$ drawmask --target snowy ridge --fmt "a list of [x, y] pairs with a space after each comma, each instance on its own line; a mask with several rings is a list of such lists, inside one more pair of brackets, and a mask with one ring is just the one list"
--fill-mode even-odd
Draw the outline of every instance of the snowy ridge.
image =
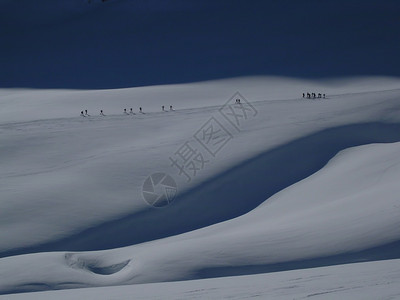
[[[184, 280], [287, 270], [362, 261], [400, 258], [400, 211], [398, 179], [400, 174], [400, 109], [398, 81], [378, 78], [340, 82], [309, 82], [271, 78], [238, 79], [174, 86], [97, 91], [0, 91], [0, 102], [9, 112], [2, 111], [0, 155], [6, 159], [0, 161], [0, 255], [0, 294], [10, 293]], [[234, 137], [215, 158], [207, 157], [211, 162], [189, 183], [171, 166], [169, 159], [184, 142], [193, 140], [193, 135], [212, 116], [218, 118], [218, 110], [232, 95], [229, 91], [239, 90], [257, 108], [257, 116], [244, 121], [239, 130], [220, 119]], [[141, 188], [146, 177], [156, 171], [164, 171], [174, 176], [179, 188], [179, 196], [165, 209], [152, 209], [142, 199]], [[329, 91], [327, 100], [302, 100], [301, 93], [308, 90]], [[79, 111], [86, 108], [91, 112], [96, 106], [112, 112], [107, 116], [79, 117]], [[146, 107], [146, 115], [124, 116], [121, 108]], [[161, 112], [160, 107], [171, 103], [177, 109], [173, 112]], [[206, 86], [207, 96], [200, 94]]]

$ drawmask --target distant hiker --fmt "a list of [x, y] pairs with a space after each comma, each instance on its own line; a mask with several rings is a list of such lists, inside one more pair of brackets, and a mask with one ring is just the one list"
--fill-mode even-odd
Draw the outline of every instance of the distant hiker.
[[307, 98], [310, 98], [311, 97], [310, 93], [307, 93]]
[[174, 110], [173, 109], [172, 105], [170, 105], [170, 111]]
[[141, 106], [139, 109], [140, 113], [143, 113], [142, 108]]
[[134, 115], [133, 108], [130, 108], [130, 114], [133, 115]]
[[84, 112], [82, 110], [80, 115], [83, 117], [85, 117]]
[[105, 116], [103, 112], [103, 110], [101, 110], [100, 113], [101, 116]]
[[318, 98], [321, 98], [322, 97], [321, 93], [318, 93]]
[[127, 111], [126, 107], [124, 110], [124, 114], [128, 114]]
[[302, 97], [305, 98], [305, 93], [302, 93]]
[[165, 111], [164, 104], [162, 107], [162, 111]]
[[85, 110], [85, 115], [88, 116], [88, 110]]
[[323, 95], [323, 98], [326, 98], [325, 92]]

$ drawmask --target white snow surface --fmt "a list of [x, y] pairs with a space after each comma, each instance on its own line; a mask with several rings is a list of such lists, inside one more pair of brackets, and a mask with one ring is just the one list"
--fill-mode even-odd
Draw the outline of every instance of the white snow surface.
[[[0, 294], [49, 290], [141, 284], [136, 286], [22, 294], [14, 297], [63, 298], [127, 298], [137, 293], [139, 298], [185, 298], [189, 297], [212, 298], [255, 296], [280, 298], [312, 297], [354, 297], [360, 290], [371, 299], [400, 296], [398, 260], [342, 265], [320, 268], [216, 279], [199, 280], [195, 279], [296, 269], [378, 259], [398, 258], [400, 235], [400, 80], [393, 78], [351, 78], [333, 81], [304, 81], [284, 78], [253, 77], [188, 84], [113, 90], [77, 91], [0, 89], [0, 256]], [[179, 195], [171, 204], [164, 208], [152, 208], [143, 199], [141, 187], [146, 178], [154, 172], [167, 172], [177, 181]], [[187, 141], [209, 160], [189, 182], [172, 166], [170, 159]], [[230, 133], [232, 139], [214, 156], [209, 154], [193, 137], [212, 116]], [[236, 129], [218, 111], [238, 90], [257, 110], [241, 120]], [[327, 99], [302, 99], [301, 94], [306, 91], [327, 93]], [[161, 112], [161, 105], [173, 105], [175, 111]], [[136, 110], [134, 116], [123, 115], [123, 108]], [[78, 113], [87, 108], [92, 116], [83, 118]], [[143, 107], [145, 114], [138, 113], [138, 106]], [[101, 108], [107, 116], [98, 116]]]
[[352, 264], [263, 274], [175, 282], [92, 288], [19, 294], [0, 296], [0, 299], [51, 299], [151, 299], [245, 299], [249, 298], [266, 299], [393, 299], [400, 298], [400, 260], [395, 260], [382, 261]]

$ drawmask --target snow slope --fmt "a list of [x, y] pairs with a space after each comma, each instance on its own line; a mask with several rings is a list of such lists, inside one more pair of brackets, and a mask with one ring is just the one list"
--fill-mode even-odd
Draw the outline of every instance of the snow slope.
[[[0, 266], [2, 281], [0, 288], [4, 291], [17, 291], [120, 284], [171, 281], [276, 270], [277, 264], [286, 264], [286, 268], [304, 267], [327, 263], [339, 263], [380, 258], [397, 257], [400, 249], [399, 241], [400, 237], [400, 203], [398, 197], [399, 189], [398, 184], [400, 143], [384, 145], [370, 145], [343, 151], [319, 172], [277, 194], [249, 213], [237, 218], [192, 232], [135, 246], [105, 251], [81, 253], [44, 253], [1, 259]], [[361, 251], [387, 245], [369, 253]]]
[[400, 275], [399, 260], [384, 261], [352, 264], [265, 274], [186, 281], [97, 288], [78, 289], [0, 296], [0, 299], [78, 299], [190, 299], [241, 299], [246, 298], [277, 299], [302, 299], [307, 298], [320, 299], [396, 299], [400, 297], [399, 279]]
[[[315, 172], [339, 151], [345, 148], [373, 142], [397, 142], [399, 132], [396, 125], [371, 124], [375, 122], [396, 122], [397, 90], [378, 93], [348, 94], [321, 101], [298, 100], [300, 83], [281, 81], [279, 86], [293, 86], [284, 93], [292, 92], [292, 100], [278, 101], [260, 101], [277, 79], [271, 82], [267, 78], [258, 82], [248, 79], [241, 82], [232, 81], [175, 87], [174, 107], [178, 110], [172, 113], [161, 113], [160, 105], [172, 103], [172, 91], [168, 98], [152, 97], [155, 92], [150, 88], [97, 92], [75, 92], [75, 98], [68, 92], [66, 96], [62, 91], [48, 92], [50, 96], [44, 97], [36, 90], [27, 97], [17, 93], [1, 97], [4, 106], [3, 119], [20, 116], [25, 122], [3, 124], [0, 128], [2, 132], [1, 191], [3, 199], [0, 212], [6, 229], [1, 231], [0, 248], [3, 255], [53, 250], [94, 250], [125, 246], [198, 228], [234, 217], [251, 210], [276, 192]], [[216, 158], [205, 156], [210, 162], [190, 183], [173, 168], [169, 159], [187, 140], [193, 140], [193, 136], [210, 117], [215, 116], [224, 122], [217, 110], [233, 95], [226, 90], [235, 91], [238, 87], [251, 101], [255, 98], [258, 116], [247, 120], [239, 132], [225, 123], [234, 137]], [[142, 199], [141, 189], [145, 178], [155, 171], [162, 171], [175, 176], [182, 199], [166, 210], [152, 210]], [[262, 178], [276, 173], [276, 168], [285, 168], [281, 176], [272, 178], [267, 186], [252, 179], [232, 193], [232, 175], [248, 178]], [[108, 117], [81, 118], [77, 115], [84, 108], [93, 111], [97, 101], [113, 109]], [[123, 107], [134, 106], [136, 111], [138, 105], [143, 105], [144, 109], [153, 113], [131, 117], [122, 114]], [[66, 110], [66, 118], [43, 120], [41, 118], [61, 117], [63, 110], [58, 108], [64, 101], [72, 107]], [[225, 195], [237, 195], [233, 201], [214, 192], [216, 185], [218, 189], [224, 186]], [[244, 202], [239, 195], [251, 187], [255, 194]], [[349, 124], [372, 123], [353, 127], [350, 138], [346, 128], [338, 128]], [[293, 152], [307, 156], [300, 165]], [[42, 245], [38, 248], [7, 253], [20, 248]], [[209, 98], [198, 99], [201, 88]], [[320, 148], [325, 139], [331, 140], [328, 147]], [[355, 82], [353, 90], [360, 90], [361, 82]], [[260, 176], [252, 176], [254, 163]], [[382, 88], [393, 87], [393, 82], [385, 82]], [[285, 165], [279, 161], [289, 159], [295, 160]], [[309, 142], [315, 143], [314, 151], [309, 149]], [[350, 87], [342, 87], [338, 92], [349, 91]], [[322, 131], [332, 127], [338, 127], [332, 131]], [[122, 234], [129, 227], [130, 235]], [[100, 239], [106, 231], [108, 238]], [[176, 214], [180, 215], [178, 223], [175, 218]], [[192, 102], [195, 109], [188, 109]], [[100, 225], [112, 220], [112, 224]], [[29, 214], [29, 219], [20, 218]], [[366, 81], [364, 87], [372, 82]]]
[[[278, 78], [260, 77], [207, 82], [195, 84], [97, 91], [0, 90], [0, 103], [4, 109], [0, 114], [0, 196], [0, 293], [6, 293], [195, 279], [294, 269], [361, 261], [397, 258], [400, 248], [400, 209], [398, 180], [400, 169], [400, 93], [398, 80], [385, 78], [360, 78], [343, 81], [309, 82]], [[233, 136], [215, 157], [204, 153], [208, 162], [189, 182], [172, 167], [169, 158], [187, 141], [199, 147], [193, 136], [212, 117], [216, 118]], [[178, 184], [179, 196], [165, 209], [154, 209], [146, 204], [141, 194], [141, 187], [147, 176], [156, 171], [162, 171], [172, 175]], [[257, 110], [236, 128], [220, 115], [219, 109], [238, 89]], [[310, 100], [300, 98], [303, 91], [327, 92], [328, 99]], [[95, 111], [103, 108], [108, 116], [79, 117], [79, 112], [84, 109]], [[144, 106], [145, 114], [123, 115], [122, 108]], [[161, 112], [159, 106], [172, 104], [177, 110], [172, 112]]]

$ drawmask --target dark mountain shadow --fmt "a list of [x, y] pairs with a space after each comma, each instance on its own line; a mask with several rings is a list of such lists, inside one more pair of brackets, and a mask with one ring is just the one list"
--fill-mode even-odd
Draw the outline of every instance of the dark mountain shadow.
[[1, 0], [0, 5], [0, 87], [64, 88], [85, 89], [117, 88], [159, 84], [180, 83], [248, 75], [276, 75], [303, 78], [324, 78], [357, 75], [383, 75], [400, 76], [400, 7], [397, 0], [378, 1], [370, 0], [363, 1], [351, 0], [324, 1], [312, 0], [253, 1], [237, 0], [166, 0], [109, 0], [105, 2], [82, 0], [21, 0], [17, 1]]

